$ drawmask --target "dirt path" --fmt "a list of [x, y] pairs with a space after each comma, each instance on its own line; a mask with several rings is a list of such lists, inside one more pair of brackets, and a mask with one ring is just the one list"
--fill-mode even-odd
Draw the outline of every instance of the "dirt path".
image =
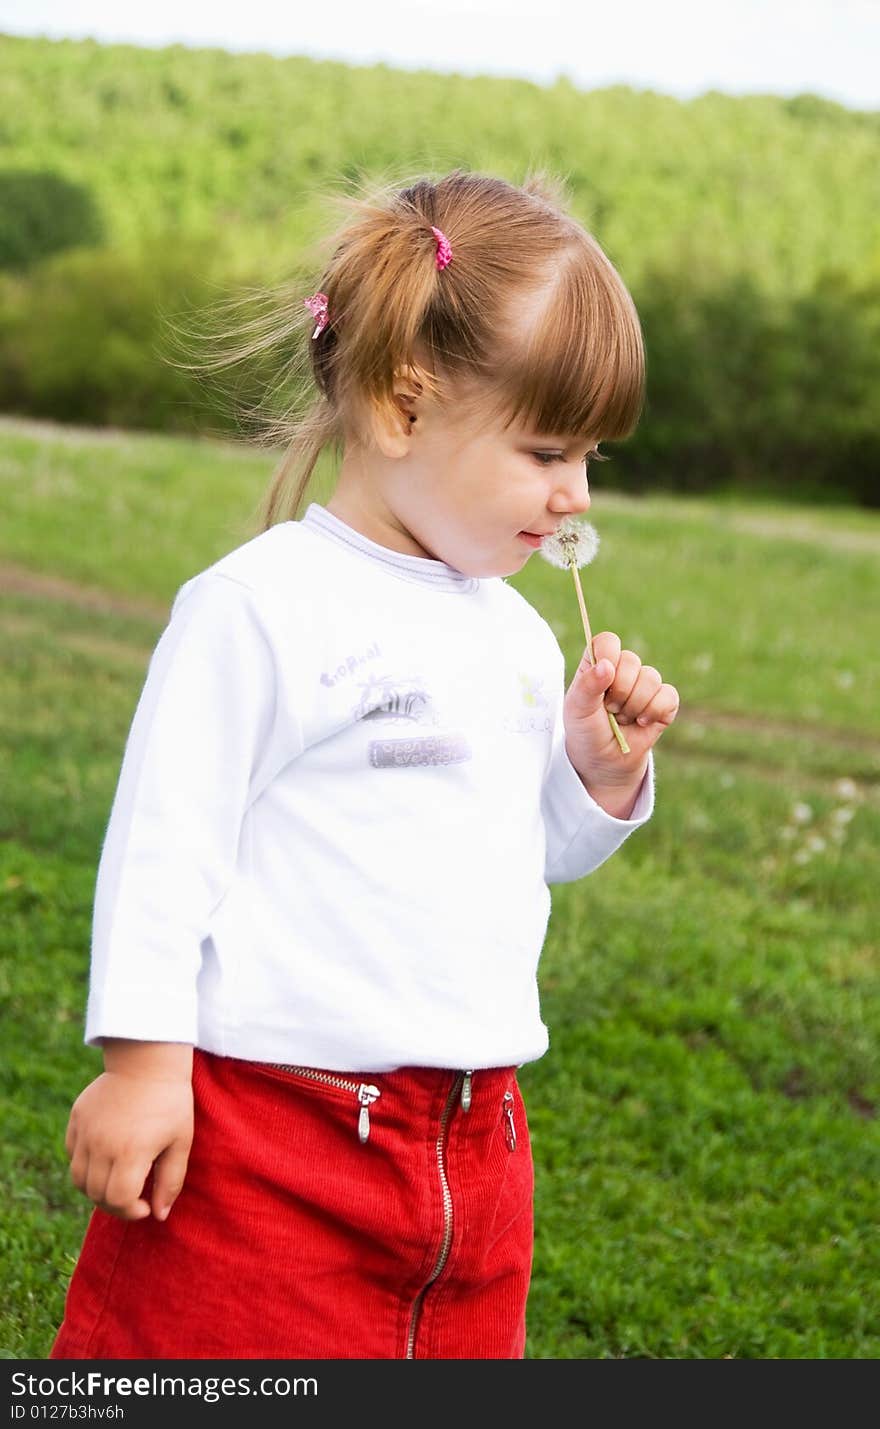
[[791, 514], [775, 511], [738, 511], [721, 506], [712, 506], [692, 497], [671, 494], [668, 511], [664, 506], [663, 497], [649, 494], [641, 498], [622, 491], [599, 491], [596, 497], [596, 513], [600, 514], [602, 507], [612, 510], [631, 511], [658, 517], [669, 515], [702, 525], [715, 524], [720, 527], [774, 540], [795, 541], [842, 551], [874, 554], [880, 557], [880, 515], [866, 512], [866, 517], [876, 521], [876, 529], [849, 529], [835, 526], [832, 519], [823, 524], [821, 510], [812, 518], [793, 508]]
[[[742, 733], [766, 734], [775, 730], [782, 736], [791, 730], [790, 721], [782, 718], [721, 711], [709, 706], [689, 704], [681, 710], [681, 718], [692, 724], [699, 724], [706, 727]], [[817, 744], [827, 743], [838, 749], [852, 749], [862, 754], [869, 753], [880, 762], [880, 740], [855, 730], [821, 722], [799, 719], [793, 733], [797, 736], [811, 740]]]
[[726, 517], [727, 524], [736, 530], [761, 537], [803, 542], [836, 550], [871, 553], [880, 556], [880, 528], [877, 532], [836, 529], [832, 526], [818, 530], [811, 522], [796, 518], [761, 516], [744, 513]]
[[17, 594], [66, 603], [80, 609], [90, 610], [100, 614], [117, 614], [161, 622], [167, 620], [170, 608], [167, 604], [113, 593], [101, 588], [85, 586], [65, 578], [37, 572], [16, 564], [5, 562], [0, 564], [0, 594]]

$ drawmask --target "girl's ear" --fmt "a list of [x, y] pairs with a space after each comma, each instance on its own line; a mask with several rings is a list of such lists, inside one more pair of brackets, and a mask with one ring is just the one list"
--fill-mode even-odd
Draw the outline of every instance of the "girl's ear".
[[409, 421], [406, 409], [401, 407], [396, 396], [393, 401], [374, 404], [372, 411], [372, 426], [374, 439], [381, 453], [387, 458], [398, 459], [408, 454], [410, 447], [410, 432], [413, 424]]
[[425, 397], [423, 384], [414, 368], [405, 365], [394, 374], [392, 401], [374, 409], [374, 425], [376, 440], [384, 455], [394, 459], [407, 455], [411, 447], [412, 430], [423, 409]]

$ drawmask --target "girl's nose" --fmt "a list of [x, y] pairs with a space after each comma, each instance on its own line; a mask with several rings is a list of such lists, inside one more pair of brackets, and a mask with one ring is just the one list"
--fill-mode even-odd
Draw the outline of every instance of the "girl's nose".
[[561, 478], [551, 499], [551, 509], [559, 512], [572, 513], [582, 513], [588, 511], [591, 503], [587, 474], [582, 465], [575, 471], [567, 474], [560, 473]]

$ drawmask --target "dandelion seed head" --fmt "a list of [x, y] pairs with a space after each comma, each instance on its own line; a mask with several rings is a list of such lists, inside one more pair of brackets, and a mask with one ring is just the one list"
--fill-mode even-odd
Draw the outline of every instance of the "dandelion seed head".
[[791, 816], [794, 821], [798, 823], [805, 823], [810, 821], [813, 816], [813, 809], [808, 803], [802, 802], [796, 802], [792, 808]]
[[540, 555], [552, 565], [562, 569], [573, 567], [582, 567], [590, 563], [596, 555], [600, 540], [598, 533], [591, 523], [566, 516], [562, 521], [555, 533], [544, 538], [539, 548]]
[[838, 796], [844, 799], [854, 799], [858, 798], [860, 793], [858, 785], [851, 778], [843, 777], [836, 781], [834, 788]]
[[855, 810], [850, 806], [842, 806], [832, 811], [831, 817], [834, 823], [838, 825], [843, 825], [849, 822], [853, 818]]

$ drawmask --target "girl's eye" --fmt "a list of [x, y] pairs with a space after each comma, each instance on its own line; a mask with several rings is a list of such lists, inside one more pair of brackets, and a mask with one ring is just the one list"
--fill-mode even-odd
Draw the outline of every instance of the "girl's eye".
[[[555, 462], [564, 462], [565, 458], [564, 453], [534, 452], [533, 454], [541, 466], [548, 466]], [[581, 462], [582, 465], [588, 466], [591, 461], [600, 460], [608, 460], [604, 458], [597, 452], [590, 452]]]

